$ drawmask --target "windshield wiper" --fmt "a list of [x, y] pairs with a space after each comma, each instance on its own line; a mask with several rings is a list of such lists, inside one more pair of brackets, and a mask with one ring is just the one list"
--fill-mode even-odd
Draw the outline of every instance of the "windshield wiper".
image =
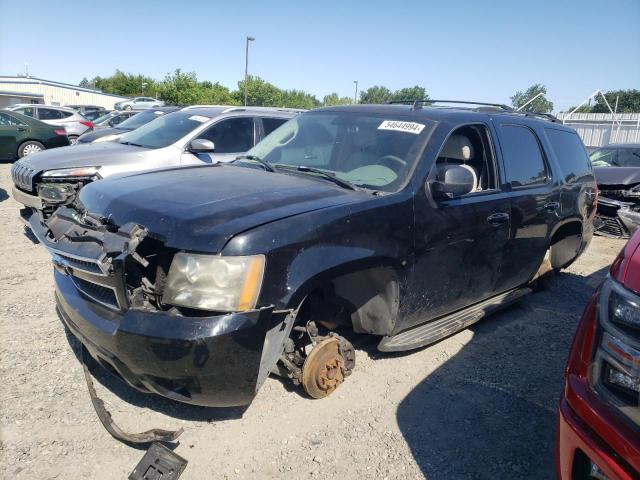
[[279, 168], [301, 172], [308, 172], [319, 175], [346, 189], [353, 190], [357, 190], [357, 187], [353, 184], [345, 180], [343, 180], [334, 175], [323, 170], [317, 168], [300, 165], [297, 166], [293, 165], [285, 165], [279, 164], [275, 166]]
[[235, 158], [235, 160], [247, 159], [250, 160], [254, 161], [258, 163], [264, 167], [264, 169], [270, 172], [274, 172], [275, 170], [273, 166], [267, 161], [263, 159], [260, 157], [253, 155], [240, 155]]
[[131, 142], [125, 142], [127, 141], [123, 142], [117, 142], [124, 145], [134, 146], [144, 148], [148, 148], [144, 146], [144, 145]]

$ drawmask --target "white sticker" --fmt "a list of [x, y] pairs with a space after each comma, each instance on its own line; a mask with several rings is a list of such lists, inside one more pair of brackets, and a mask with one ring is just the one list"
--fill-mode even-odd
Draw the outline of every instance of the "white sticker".
[[154, 111], [154, 114], [158, 115], [162, 115], [165, 113], [161, 111]]
[[202, 123], [206, 122], [211, 119], [208, 117], [197, 115], [192, 115], [194, 116], [190, 116], [189, 119], [195, 121]]
[[425, 126], [424, 124], [403, 121], [385, 120], [380, 125], [377, 129], [383, 130], [387, 130], [398, 131], [416, 134], [416, 135], [421, 133]]

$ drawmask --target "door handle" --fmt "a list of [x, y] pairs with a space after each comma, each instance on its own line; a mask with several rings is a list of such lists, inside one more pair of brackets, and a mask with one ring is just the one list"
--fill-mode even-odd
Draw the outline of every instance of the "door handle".
[[497, 226], [502, 225], [508, 222], [511, 216], [507, 213], [495, 213], [487, 217], [487, 221], [490, 225]]
[[550, 202], [544, 205], [544, 209], [549, 213], [553, 213], [557, 211], [558, 210], [560, 206], [559, 202]]
[[22, 132], [26, 130], [26, 128], [24, 127], [17, 127], [17, 131]]

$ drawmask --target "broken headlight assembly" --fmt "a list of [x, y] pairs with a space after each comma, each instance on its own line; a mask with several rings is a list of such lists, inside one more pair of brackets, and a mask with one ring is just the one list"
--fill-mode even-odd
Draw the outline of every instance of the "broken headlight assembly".
[[613, 404], [636, 423], [640, 423], [640, 297], [609, 277], [603, 285], [600, 294], [598, 312], [599, 323], [602, 328], [591, 373], [591, 382], [599, 393], [610, 400]]
[[218, 255], [202, 254], [179, 252], [174, 257], [169, 270], [162, 299], [162, 303], [176, 306], [222, 312], [244, 311], [253, 309], [256, 305], [262, 282], [265, 263], [264, 255], [227, 257]]
[[93, 179], [100, 176], [99, 175], [100, 166], [91, 166], [87, 167], [79, 167], [58, 169], [45, 171], [42, 175], [43, 179]]
[[64, 204], [74, 198], [79, 188], [90, 181], [100, 178], [99, 173], [100, 167], [82, 167], [78, 168], [68, 168], [45, 171], [42, 175], [43, 180], [38, 186], [38, 196], [47, 202], [53, 204]]

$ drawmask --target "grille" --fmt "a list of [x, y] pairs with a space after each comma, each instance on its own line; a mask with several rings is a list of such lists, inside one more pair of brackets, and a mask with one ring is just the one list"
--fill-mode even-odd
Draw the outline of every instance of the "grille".
[[110, 308], [119, 309], [119, 305], [117, 299], [115, 291], [108, 287], [90, 282], [75, 276], [71, 276], [71, 278], [77, 288], [82, 294], [99, 303]]
[[104, 273], [96, 262], [92, 261], [85, 260], [72, 257], [56, 252], [54, 257], [58, 257], [71, 267], [75, 269], [83, 271], [100, 275], [104, 275]]
[[38, 170], [33, 169], [19, 161], [12, 166], [11, 173], [12, 180], [15, 185], [21, 189], [29, 192], [33, 191], [33, 179], [38, 174]]
[[624, 227], [618, 218], [616, 218], [599, 215], [598, 218], [603, 221], [603, 225], [597, 230], [601, 233], [612, 236], [617, 237], [624, 237], [628, 236]]

